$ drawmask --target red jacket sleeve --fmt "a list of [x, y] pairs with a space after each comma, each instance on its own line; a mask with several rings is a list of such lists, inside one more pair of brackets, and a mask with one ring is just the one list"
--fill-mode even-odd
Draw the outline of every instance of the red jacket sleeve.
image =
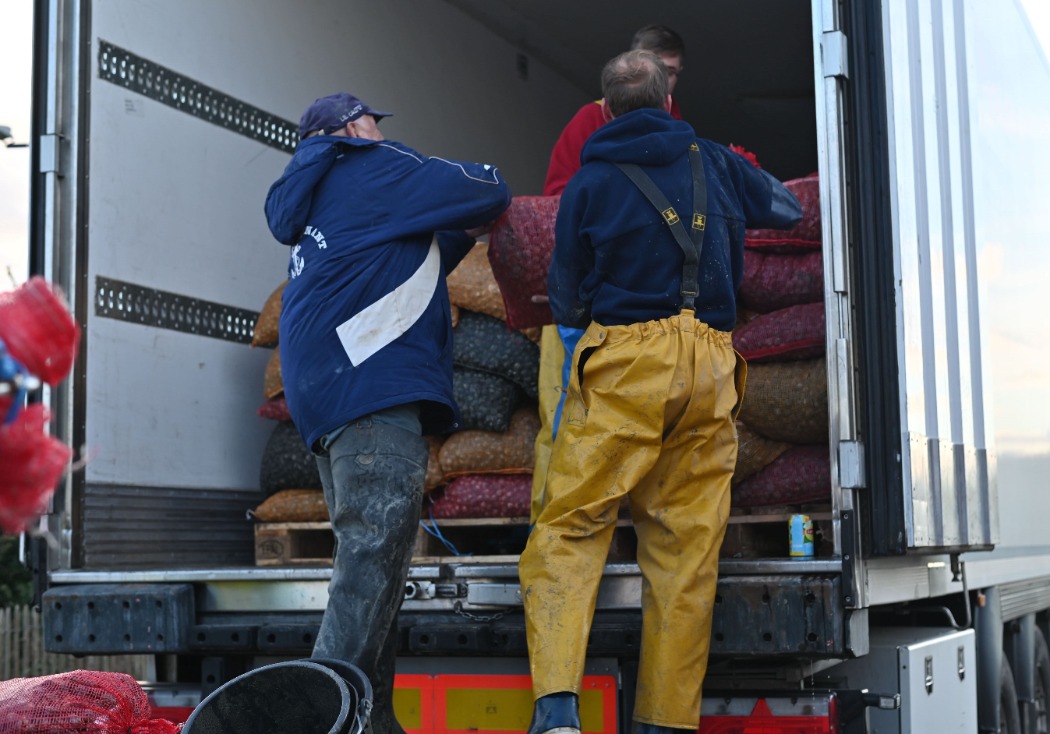
[[583, 106], [564, 128], [552, 151], [549, 167], [542, 195], [549, 196], [559, 195], [564, 189], [569, 180], [581, 166], [580, 156], [583, 145], [590, 135], [604, 123], [600, 100]]
[[[560, 195], [571, 178], [581, 167], [580, 155], [585, 142], [605, 121], [602, 114], [601, 99], [582, 107], [564, 128], [553, 149], [543, 191], [544, 196]], [[675, 119], [682, 119], [676, 100], [672, 100], [671, 116]]]
[[681, 120], [682, 118], [681, 112], [676, 100], [673, 97], [672, 100], [670, 114], [673, 118], [677, 120]]

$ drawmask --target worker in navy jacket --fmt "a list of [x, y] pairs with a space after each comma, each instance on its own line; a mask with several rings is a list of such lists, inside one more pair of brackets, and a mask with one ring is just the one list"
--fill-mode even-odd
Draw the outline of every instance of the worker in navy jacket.
[[397, 622], [421, 508], [429, 447], [421, 434], [446, 432], [458, 427], [458, 410], [453, 399], [451, 314], [445, 277], [510, 203], [510, 190], [493, 166], [427, 157], [400, 143], [385, 140], [376, 123], [390, 114], [374, 110], [353, 95], [342, 93], [317, 99], [303, 114], [299, 127], [300, 142], [282, 177], [271, 186], [265, 205], [266, 221], [277, 240], [291, 247], [287, 285], [284, 291], [279, 329], [283, 384], [290, 413], [305, 442], [315, 453], [336, 540], [330, 596], [313, 652], [314, 658], [336, 658], [357, 665], [374, 684], [373, 731], [377, 734], [401, 734], [391, 706]]
[[655, 53], [634, 49], [610, 61], [602, 72], [603, 108], [609, 121], [591, 136], [582, 150], [582, 167], [568, 183], [560, 202], [547, 290], [556, 323], [586, 329], [573, 354], [566, 403], [547, 474], [547, 498], [519, 563], [535, 705], [530, 734], [577, 734], [580, 728], [578, 698], [598, 589], [621, 502], [627, 500], [638, 540], [637, 560], [642, 576], [642, 632], [632, 734], [665, 734], [697, 730], [717, 579], [718, 555], [729, 514], [730, 484], [738, 452], [734, 419], [742, 396], [746, 369], [732, 347], [736, 292], [742, 278], [744, 227], [790, 227], [802, 217], [799, 202], [779, 181], [721, 145], [697, 138], [690, 124], [671, 118], [666, 69]]

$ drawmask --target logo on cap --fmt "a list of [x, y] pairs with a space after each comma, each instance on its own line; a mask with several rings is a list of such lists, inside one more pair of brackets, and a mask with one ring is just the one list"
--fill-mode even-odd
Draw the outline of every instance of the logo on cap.
[[342, 123], [350, 120], [354, 120], [361, 115], [364, 105], [359, 103], [354, 107], [339, 118]]

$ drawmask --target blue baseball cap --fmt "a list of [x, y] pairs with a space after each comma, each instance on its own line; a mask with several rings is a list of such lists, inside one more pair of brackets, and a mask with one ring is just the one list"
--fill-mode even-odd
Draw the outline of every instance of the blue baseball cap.
[[377, 121], [392, 114], [373, 109], [356, 97], [348, 93], [339, 93], [318, 98], [304, 112], [299, 123], [298, 133], [301, 140], [311, 133], [319, 130], [326, 134], [338, 129], [366, 114], [373, 116]]

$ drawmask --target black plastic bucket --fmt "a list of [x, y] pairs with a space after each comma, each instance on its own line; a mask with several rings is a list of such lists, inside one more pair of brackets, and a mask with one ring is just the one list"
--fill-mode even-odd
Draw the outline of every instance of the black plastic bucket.
[[361, 671], [349, 664], [336, 661], [299, 660], [272, 664], [252, 670], [230, 681], [205, 698], [189, 717], [183, 729], [183, 734], [258, 734], [262, 732], [279, 732], [287, 734], [360, 734], [368, 724], [368, 714], [371, 709], [371, 686]]
[[373, 705], [373, 689], [369, 680], [359, 668], [348, 662], [331, 658], [311, 658], [309, 661], [329, 668], [342, 677], [347, 684], [353, 699], [351, 703], [351, 711], [356, 713], [356, 719], [347, 730], [350, 734], [371, 734], [371, 726], [370, 717]]

